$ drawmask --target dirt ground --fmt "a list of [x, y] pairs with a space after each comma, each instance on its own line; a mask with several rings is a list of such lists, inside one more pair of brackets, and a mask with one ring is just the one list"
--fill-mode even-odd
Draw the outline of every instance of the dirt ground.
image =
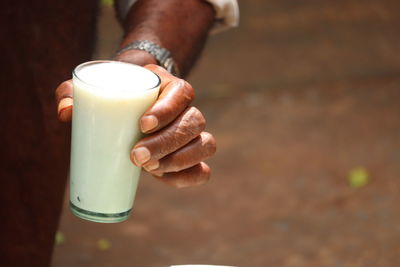
[[[205, 186], [181, 190], [170, 188], [143, 174], [131, 218], [126, 222], [110, 225], [87, 222], [72, 216], [66, 204], [60, 227], [64, 239], [55, 247], [53, 267], [89, 266], [102, 267], [155, 267], [194, 263], [260, 267], [267, 266], [309, 267], [334, 266], [371, 266], [400, 267], [400, 105], [400, 3], [396, 0], [344, 1], [295, 0], [271, 1], [249, 0], [241, 2], [241, 26], [237, 29], [212, 37], [201, 59], [189, 79], [197, 91], [196, 105], [204, 112], [208, 121], [208, 130], [214, 134], [218, 142], [218, 154], [208, 162], [213, 168], [212, 180]], [[98, 57], [107, 57], [118, 33], [110, 23], [110, 9], [104, 9]], [[355, 168], [365, 168], [370, 180], [366, 185], [356, 188], [349, 185], [348, 173]]]

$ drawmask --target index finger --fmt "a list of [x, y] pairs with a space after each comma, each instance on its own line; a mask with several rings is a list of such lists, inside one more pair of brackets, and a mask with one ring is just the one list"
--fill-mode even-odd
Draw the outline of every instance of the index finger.
[[72, 117], [73, 95], [73, 87], [72, 80], [67, 80], [60, 84], [57, 88], [55, 92], [56, 101], [57, 103], [57, 109], [58, 117], [60, 121], [66, 122], [70, 121]]
[[161, 82], [160, 89], [164, 88], [165, 86], [173, 80], [178, 78], [169, 73], [167, 70], [160, 66], [153, 64], [148, 64], [143, 67], [150, 70], [157, 74], [161, 78]]
[[55, 92], [55, 93], [57, 104], [64, 98], [72, 98], [73, 91], [73, 87], [72, 80], [69, 80], [62, 82], [57, 88]]
[[183, 80], [175, 77], [159, 66], [153, 65], [144, 66], [153, 71], [161, 77], [161, 86], [160, 88], [161, 92], [156, 102], [145, 112], [140, 120], [140, 124], [142, 132], [149, 133], [159, 130], [173, 121], [183, 112], [194, 99], [194, 91], [190, 84]]

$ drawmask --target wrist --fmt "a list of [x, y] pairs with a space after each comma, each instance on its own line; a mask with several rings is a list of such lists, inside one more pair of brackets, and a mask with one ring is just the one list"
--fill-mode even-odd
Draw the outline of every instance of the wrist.
[[124, 22], [125, 37], [121, 46], [123, 47], [137, 40], [146, 40], [154, 43], [168, 50], [176, 65], [181, 77], [185, 77], [193, 65], [200, 53], [207, 38], [208, 33], [214, 22], [215, 12], [212, 6], [205, 1], [195, 0], [187, 0], [183, 1], [177, 0], [160, 1], [156, 0], [149, 0], [145, 1], [137, 1], [130, 10]]
[[131, 49], [133, 50], [128, 50], [122, 53], [117, 55], [114, 59], [118, 61], [121, 61], [138, 65], [143, 66], [149, 64], [157, 64], [157, 61], [154, 56], [149, 53], [145, 51], [141, 50]]
[[118, 50], [116, 55], [120, 55], [127, 51], [132, 50], [140, 50], [145, 51], [154, 57], [158, 65], [162, 67], [175, 76], [179, 77], [180, 73], [177, 65], [171, 55], [171, 52], [155, 43], [147, 40], [137, 40], [132, 42]]

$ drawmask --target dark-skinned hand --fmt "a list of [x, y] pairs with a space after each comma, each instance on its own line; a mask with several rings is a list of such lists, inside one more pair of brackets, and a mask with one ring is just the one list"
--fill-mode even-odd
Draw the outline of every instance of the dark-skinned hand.
[[[206, 122], [201, 112], [196, 108], [190, 105], [194, 98], [194, 90], [189, 83], [172, 75], [160, 66], [149, 64], [146, 68], [156, 73], [161, 79], [160, 93], [156, 102], [144, 113], [139, 122], [141, 131], [147, 135], [132, 148], [130, 156], [132, 162], [137, 166], [142, 167], [160, 181], [177, 188], [189, 187], [206, 183], [210, 176], [210, 167], [204, 161], [216, 152], [216, 143], [214, 137], [209, 133], [205, 131]], [[58, 106], [58, 117], [60, 121], [67, 122], [72, 120], [73, 100], [73, 88], [72, 81], [68, 80], [60, 84], [56, 91], [56, 98]]]

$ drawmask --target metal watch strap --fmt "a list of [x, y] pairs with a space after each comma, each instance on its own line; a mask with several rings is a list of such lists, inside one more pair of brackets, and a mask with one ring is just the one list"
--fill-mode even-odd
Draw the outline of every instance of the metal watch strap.
[[166, 49], [152, 42], [145, 40], [138, 40], [131, 43], [119, 50], [118, 50], [116, 54], [117, 56], [128, 50], [142, 50], [147, 52], [154, 56], [157, 61], [159, 65], [163, 67], [172, 74], [176, 76], [179, 76], [179, 72], [176, 64], [171, 56], [171, 53]]

